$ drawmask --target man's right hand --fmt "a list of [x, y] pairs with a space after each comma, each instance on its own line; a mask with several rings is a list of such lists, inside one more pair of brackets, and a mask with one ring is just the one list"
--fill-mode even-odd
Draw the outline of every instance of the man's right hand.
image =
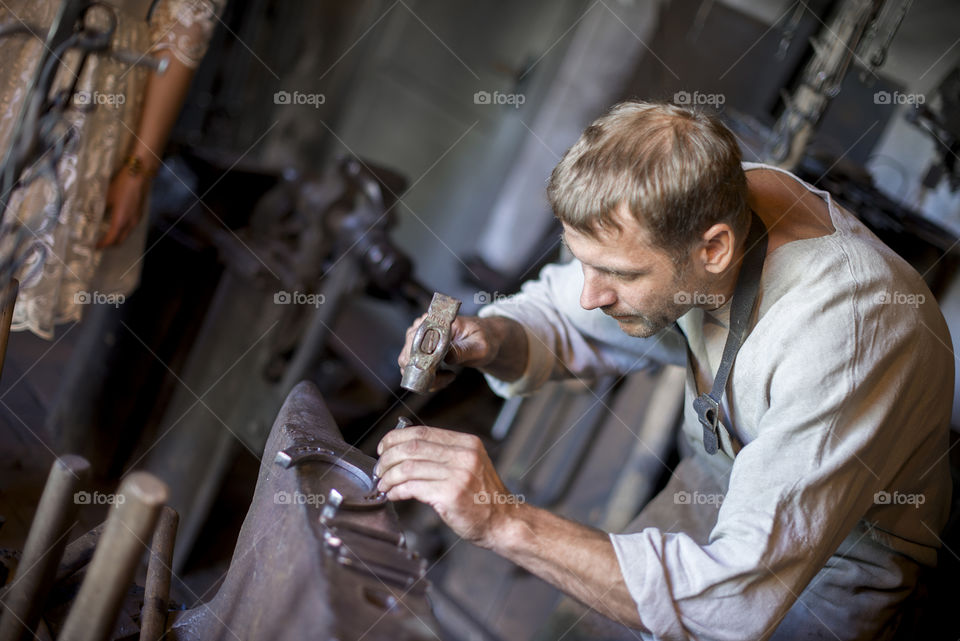
[[[446, 364], [473, 367], [507, 382], [521, 377], [526, 367], [527, 351], [527, 338], [522, 326], [512, 319], [494, 316], [485, 318], [465, 316], [457, 316], [451, 327], [451, 346], [445, 358]], [[406, 332], [405, 344], [397, 361], [402, 372], [409, 361], [412, 342], [417, 329], [426, 316], [426, 313], [415, 320]], [[453, 377], [452, 372], [438, 372], [435, 390], [449, 383]]]

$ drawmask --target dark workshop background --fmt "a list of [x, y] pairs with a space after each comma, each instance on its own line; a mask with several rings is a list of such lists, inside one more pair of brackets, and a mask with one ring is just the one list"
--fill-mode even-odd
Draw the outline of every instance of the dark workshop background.
[[[583, 521], [612, 528], [629, 520], [607, 498], [633, 441], [615, 422], [666, 424], [648, 438], [670, 462], [678, 400], [657, 387], [670, 372], [597, 383], [601, 407], [573, 391], [505, 404], [488, 390], [481, 376], [467, 370], [444, 393], [421, 398], [402, 394], [396, 360], [407, 325], [426, 308], [424, 294], [438, 290], [463, 300], [462, 314], [514, 291], [542, 265], [560, 257], [559, 232], [543, 193], [549, 172], [587, 124], [619, 99], [710, 100], [742, 142], [746, 158], [763, 159], [766, 139], [814, 51], [811, 43], [842, 2], [643, 0], [323, 1], [231, 0], [192, 87], [152, 193], [151, 226], [140, 288], [121, 305], [92, 305], [82, 323], [59, 327], [52, 343], [21, 333], [12, 335], [0, 389], [0, 512], [5, 518], [0, 543], [6, 554], [21, 547], [54, 452], [76, 451], [90, 458], [103, 491], [132, 469], [149, 469], [171, 483], [172, 504], [181, 511], [173, 593], [186, 606], [210, 596], [221, 580], [251, 498], [265, 439], [292, 377], [316, 381], [347, 440], [369, 453], [402, 412], [483, 436], [505, 477], [532, 500]], [[882, 67], [868, 71], [854, 61], [795, 173], [832, 191], [925, 276], [957, 340], [960, 330], [960, 282], [956, 277], [960, 174], [960, 5], [954, 0], [916, 0], [895, 33]], [[508, 639], [530, 637], [558, 603], [553, 589], [480, 550], [457, 547], [430, 511], [401, 505], [410, 542], [432, 561], [431, 577], [484, 626]], [[664, 479], [654, 465], [631, 505], [650, 497]], [[917, 120], [916, 95], [940, 117], [935, 128]], [[89, 506], [80, 517], [89, 528], [102, 520], [107, 506]], [[651, 418], [654, 397], [670, 404], [665, 418]], [[556, 426], [538, 441], [533, 426]], [[380, 198], [370, 198], [363, 185], [375, 185]]]

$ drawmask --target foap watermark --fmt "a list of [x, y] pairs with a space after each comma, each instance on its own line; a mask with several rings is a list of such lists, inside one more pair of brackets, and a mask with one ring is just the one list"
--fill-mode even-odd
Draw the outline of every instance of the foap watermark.
[[482, 105], [509, 105], [518, 108], [525, 103], [525, 95], [516, 93], [503, 93], [498, 91], [490, 92], [480, 90], [474, 93], [473, 99], [475, 104]]
[[125, 499], [124, 495], [120, 494], [103, 493], [98, 491], [91, 492], [85, 491], [79, 491], [74, 494], [74, 503], [78, 505], [120, 505], [124, 503]]
[[290, 492], [284, 491], [277, 491], [274, 497], [274, 503], [284, 505], [312, 505], [319, 506], [324, 504], [326, 499], [325, 494], [317, 494], [303, 493], [299, 491]]
[[902, 93], [898, 91], [891, 92], [882, 90], [874, 93], [874, 103], [878, 105], [920, 105], [925, 104], [926, 100], [925, 95], [921, 93]]
[[891, 292], [885, 291], [877, 294], [875, 299], [878, 304], [891, 304], [912, 306], [916, 308], [925, 303], [926, 298], [924, 294], [906, 293], [895, 291]]
[[673, 97], [673, 102], [678, 105], [685, 106], [700, 106], [704, 105], [718, 108], [725, 104], [725, 95], [721, 93], [704, 93], [697, 91], [692, 92], [682, 91], [677, 91]]
[[85, 291], [77, 291], [74, 296], [74, 303], [81, 305], [93, 304], [96, 305], [112, 305], [117, 308], [126, 301], [124, 294], [114, 293], [107, 294], [96, 291], [91, 292]]
[[315, 294], [296, 291], [292, 292], [281, 290], [274, 293], [274, 303], [285, 305], [291, 304], [296, 305], [309, 305], [317, 307], [325, 303], [325, 295], [321, 294]]
[[325, 95], [321, 93], [305, 93], [297, 91], [290, 92], [286, 91], [279, 91], [274, 94], [274, 104], [279, 105], [308, 105], [317, 108], [325, 103]]
[[680, 505], [714, 505], [719, 506], [723, 502], [725, 495], [722, 493], [705, 493], [698, 491], [691, 492], [682, 490], [674, 493], [674, 503]]
[[83, 106], [106, 105], [114, 107], [118, 107], [124, 105], [126, 101], [126, 96], [122, 93], [107, 93], [96, 91], [91, 92], [87, 91], [77, 91], [73, 96], [74, 105]]
[[515, 494], [499, 492], [490, 492], [482, 491], [474, 494], [474, 504], [505, 505], [519, 505], [525, 503], [525, 496], [521, 494]]
[[497, 292], [492, 292], [480, 291], [474, 294], [474, 303], [480, 305], [484, 305], [506, 301], [511, 298], [511, 296]]
[[674, 294], [674, 303], [682, 305], [707, 306], [716, 307], [723, 305], [726, 301], [726, 297], [721, 294], [709, 294], [701, 292], [692, 292], [680, 291]]
[[925, 503], [925, 495], [921, 493], [902, 493], [898, 491], [890, 492], [884, 490], [876, 492], [874, 496], [874, 503], [877, 505], [911, 505], [917, 508]]

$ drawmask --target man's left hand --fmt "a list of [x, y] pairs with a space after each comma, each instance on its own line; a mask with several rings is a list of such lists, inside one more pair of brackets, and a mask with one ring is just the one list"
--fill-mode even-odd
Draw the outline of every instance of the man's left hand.
[[377, 448], [381, 456], [375, 470], [381, 478], [378, 488], [391, 500], [415, 499], [432, 506], [446, 524], [460, 536], [483, 547], [491, 547], [498, 527], [505, 522], [509, 511], [519, 507], [500, 479], [479, 438], [475, 436], [426, 426], [412, 426], [401, 430], [393, 430], [384, 437]]

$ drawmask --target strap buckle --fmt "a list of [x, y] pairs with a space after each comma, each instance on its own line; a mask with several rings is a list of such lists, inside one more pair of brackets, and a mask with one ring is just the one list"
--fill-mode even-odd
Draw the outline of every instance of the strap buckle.
[[718, 431], [719, 415], [719, 403], [708, 394], [705, 393], [698, 396], [693, 403], [693, 407], [703, 428], [703, 443], [705, 451], [711, 455], [715, 454], [718, 450], [719, 442]]

